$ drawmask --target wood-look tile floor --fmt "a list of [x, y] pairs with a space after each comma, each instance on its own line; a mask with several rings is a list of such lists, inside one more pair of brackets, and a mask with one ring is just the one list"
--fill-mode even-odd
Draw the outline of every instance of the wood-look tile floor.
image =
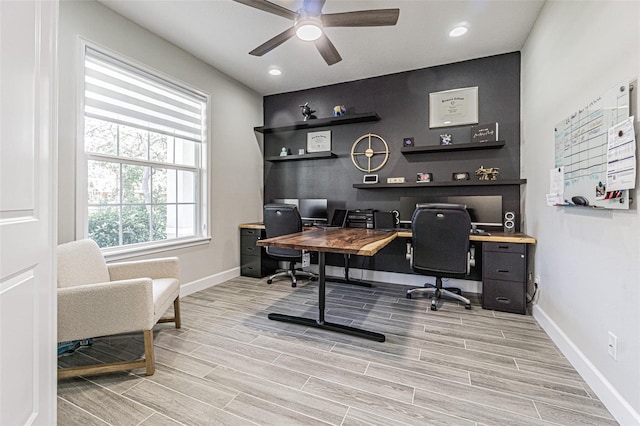
[[[429, 311], [429, 298], [406, 299], [404, 286], [381, 284], [368, 288], [327, 282], [327, 321], [351, 325], [386, 334], [387, 341], [380, 343], [333, 332], [268, 320], [267, 313], [273, 312], [317, 318], [317, 283], [302, 281], [293, 289], [284, 280], [268, 285], [262, 280], [240, 277], [182, 299], [183, 329], [177, 330], [170, 324], [158, 324], [155, 329], [156, 374], [147, 377], [142, 370], [58, 381], [58, 424], [63, 425], [302, 425], [321, 424], [344, 425], [414, 425], [437, 424], [464, 425], [616, 425], [614, 419], [531, 316], [482, 310], [476, 300], [470, 312], [454, 302], [445, 301], [437, 312]], [[60, 366], [127, 359], [143, 354], [142, 334], [99, 339], [91, 347], [59, 359]]]

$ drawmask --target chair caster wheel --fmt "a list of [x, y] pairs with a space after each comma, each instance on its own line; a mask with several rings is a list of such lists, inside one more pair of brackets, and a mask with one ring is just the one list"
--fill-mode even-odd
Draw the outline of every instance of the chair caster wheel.
[[471, 310], [471, 306], [470, 304], [466, 304], [465, 307], [466, 310]]
[[292, 287], [294, 288], [297, 287], [297, 283], [292, 283], [291, 286]]
[[272, 280], [270, 279], [268, 279], [267, 282], [267, 284], [272, 284]]
[[412, 297], [411, 293], [407, 293], [406, 296], [407, 299], [412, 299]]
[[310, 276], [310, 281], [318, 281], [318, 277], [316, 276], [312, 276], [311, 278]]
[[430, 308], [432, 311], [436, 311], [437, 310], [437, 306], [435, 304], [431, 304]]

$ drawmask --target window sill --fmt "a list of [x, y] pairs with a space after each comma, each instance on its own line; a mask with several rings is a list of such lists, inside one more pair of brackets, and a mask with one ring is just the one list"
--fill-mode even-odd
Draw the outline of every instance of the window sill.
[[155, 243], [147, 244], [143, 246], [129, 246], [113, 248], [107, 248], [101, 250], [107, 262], [123, 260], [127, 260], [131, 258], [180, 249], [208, 244], [211, 239], [210, 235], [206, 237], [195, 237], [165, 241]]

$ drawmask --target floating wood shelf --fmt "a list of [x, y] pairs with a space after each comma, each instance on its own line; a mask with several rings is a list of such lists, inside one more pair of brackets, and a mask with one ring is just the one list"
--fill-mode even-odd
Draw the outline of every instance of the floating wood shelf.
[[415, 154], [429, 152], [462, 151], [486, 149], [497, 149], [502, 148], [505, 144], [505, 140], [493, 141], [444, 145], [435, 145], [412, 147], [401, 147], [401, 153], [405, 155], [410, 154]]
[[353, 188], [360, 189], [378, 189], [401, 188], [410, 188], [445, 187], [454, 187], [477, 186], [500, 186], [519, 185], [526, 184], [526, 179], [518, 179], [516, 180], [507, 180], [485, 181], [474, 180], [462, 181], [423, 182], [410, 182], [391, 184], [393, 183], [361, 184], [353, 184]]
[[343, 116], [317, 119], [313, 119], [277, 126], [265, 127], [267, 126], [254, 127], [254, 131], [265, 134], [296, 130], [310, 129], [320, 127], [367, 122], [377, 121], [381, 119], [377, 114], [372, 112], [373, 113], [367, 113], [351, 114]]

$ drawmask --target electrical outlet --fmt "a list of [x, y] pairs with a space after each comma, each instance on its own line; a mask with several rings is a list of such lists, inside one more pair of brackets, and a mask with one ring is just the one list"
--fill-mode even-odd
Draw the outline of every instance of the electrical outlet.
[[608, 334], [608, 352], [611, 357], [615, 360], [617, 360], [617, 336], [610, 332]]

